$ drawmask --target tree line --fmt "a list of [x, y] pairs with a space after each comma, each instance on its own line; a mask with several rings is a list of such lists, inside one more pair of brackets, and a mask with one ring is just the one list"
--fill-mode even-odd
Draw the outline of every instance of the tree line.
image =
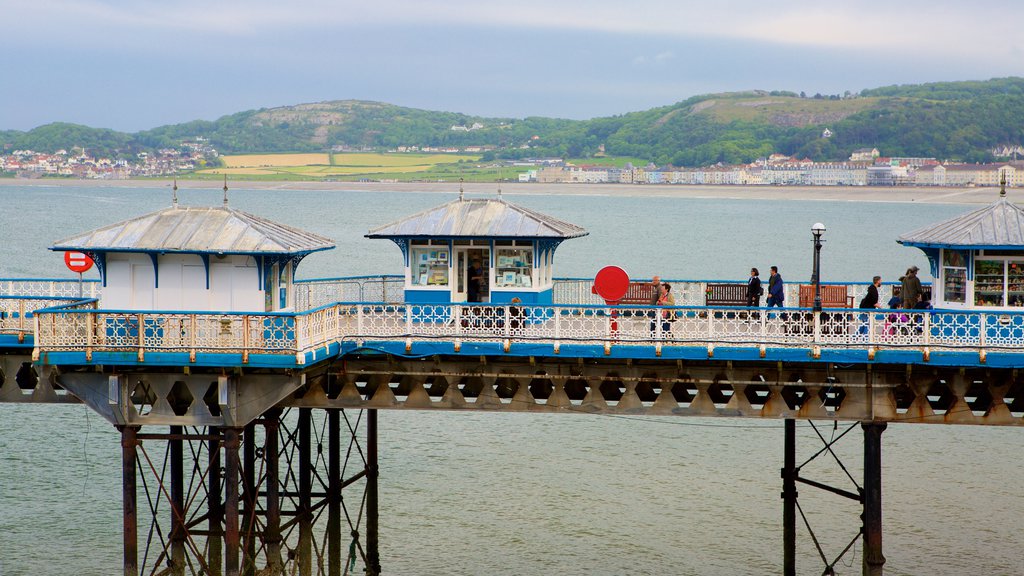
[[[825, 161], [843, 161], [857, 148], [876, 147], [887, 156], [929, 157], [970, 162], [991, 161], [991, 148], [1006, 144], [1024, 144], [1024, 78], [1006, 78], [986, 81], [889, 86], [862, 91], [858, 96], [872, 98], [872, 105], [834, 122], [792, 126], [763, 117], [724, 119], [703, 110], [702, 103], [750, 96], [746, 94], [717, 94], [696, 96], [675, 104], [627, 114], [582, 121], [540, 117], [496, 118], [414, 109], [373, 102], [345, 101], [321, 103], [311, 110], [304, 106], [241, 112], [212, 121], [200, 121], [164, 126], [132, 134], [65, 123], [48, 124], [27, 132], [0, 130], [0, 148], [7, 153], [18, 148], [46, 152], [79, 147], [96, 156], [130, 158], [139, 152], [178, 147], [183, 141], [203, 136], [222, 154], [304, 152], [319, 152], [337, 147], [391, 149], [401, 146], [457, 147], [478, 146], [494, 147], [485, 158], [559, 157], [584, 158], [598, 155], [643, 157], [658, 165], [691, 166], [745, 163], [776, 153]], [[802, 96], [790, 91], [758, 92], [784, 103], [806, 101]], [[806, 100], [838, 100], [854, 97], [848, 93]], [[470, 128], [478, 123], [479, 129], [453, 130], [453, 126]], [[828, 128], [833, 136], [823, 137], [823, 129]]]

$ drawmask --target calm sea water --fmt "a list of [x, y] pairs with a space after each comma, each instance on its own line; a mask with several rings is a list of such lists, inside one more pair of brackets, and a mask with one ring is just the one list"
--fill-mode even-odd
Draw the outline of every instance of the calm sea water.
[[[719, 419], [380, 412], [381, 556], [386, 573], [403, 575], [638, 574], [723, 575], [780, 573], [782, 557], [781, 506], [782, 422]], [[556, 253], [556, 276], [591, 277], [604, 264], [618, 264], [634, 277], [744, 279], [750, 267], [777, 265], [789, 281], [806, 281], [811, 271], [811, 224], [821, 220], [828, 228], [822, 256], [822, 280], [869, 280], [874, 273], [893, 280], [912, 263], [928, 270], [922, 254], [894, 243], [900, 233], [968, 211], [972, 207], [913, 203], [785, 202], [586, 196], [517, 196], [506, 193], [506, 199], [586, 227], [591, 236], [565, 242]], [[1024, 451], [1020, 429], [892, 424], [883, 436], [884, 548], [887, 574], [1024, 574], [1019, 527], [1024, 501], [1017, 481]], [[107, 575], [119, 572], [121, 527], [119, 437], [110, 426], [81, 406], [0, 405], [0, 575]], [[231, 190], [231, 206], [332, 237], [339, 248], [307, 258], [300, 267], [301, 277], [321, 277], [400, 272], [400, 251], [390, 242], [362, 238], [367, 229], [452, 199], [456, 195], [373, 192], [253, 191]], [[60, 256], [46, 249], [59, 239], [170, 205], [169, 189], [27, 188], [0, 185], [0, 277], [68, 276]], [[859, 510], [852, 502], [802, 486], [799, 501], [827, 555], [833, 558], [856, 534]], [[798, 573], [820, 574], [823, 567], [805, 527], [798, 527]], [[854, 430], [836, 448], [855, 478], [861, 478], [861, 432]], [[849, 488], [841, 470], [825, 460], [808, 465], [801, 475]], [[801, 462], [819, 449], [820, 441], [806, 423], [798, 424], [798, 458]], [[220, 190], [179, 192], [182, 204], [219, 204]], [[860, 544], [837, 568], [838, 574], [860, 574]]]

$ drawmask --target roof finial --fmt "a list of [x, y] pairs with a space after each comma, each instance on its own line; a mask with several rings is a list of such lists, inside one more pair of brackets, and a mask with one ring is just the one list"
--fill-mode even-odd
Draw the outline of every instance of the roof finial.
[[1006, 193], [1006, 174], [1005, 170], [1001, 171], [1000, 186], [1000, 197], [1005, 199]]
[[502, 195], [501, 185], [500, 181], [498, 184], [497, 195], [499, 199], [500, 199]]
[[228, 207], [228, 191], [227, 180], [227, 176], [225, 173], [224, 177], [223, 194], [223, 206]]
[[459, 182], [460, 180], [459, 196], [459, 200], [462, 201], [464, 200], [464, 195], [463, 184], [464, 178], [460, 177]]
[[178, 205], [177, 193], [178, 187], [175, 177], [172, 190], [172, 207], [176, 208]]

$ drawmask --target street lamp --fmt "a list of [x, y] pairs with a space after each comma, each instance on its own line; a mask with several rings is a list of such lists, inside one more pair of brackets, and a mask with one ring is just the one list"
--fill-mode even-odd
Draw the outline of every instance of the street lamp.
[[814, 248], [813, 271], [811, 280], [814, 285], [814, 297], [813, 312], [820, 312], [822, 309], [820, 294], [820, 252], [823, 240], [821, 238], [826, 229], [823, 223], [818, 222], [812, 225], [811, 229], [814, 241]]

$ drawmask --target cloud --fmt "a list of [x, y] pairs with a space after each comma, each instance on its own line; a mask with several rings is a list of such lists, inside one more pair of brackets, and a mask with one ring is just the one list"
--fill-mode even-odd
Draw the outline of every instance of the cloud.
[[969, 3], [946, 0], [909, 0], [880, 8], [876, 3], [861, 0], [824, 4], [817, 0], [774, 3], [749, 0], [724, 0], [720, 2], [694, 2], [662, 0], [639, 0], [627, 9], [619, 2], [610, 0], [565, 0], [554, 3], [544, 0], [515, 0], [499, 3], [470, 0], [448, 0], [444, 5], [416, 0], [388, 0], [377, 2], [346, 0], [300, 0], [289, 2], [262, 0], [229, 0], [211, 3], [206, 0], [169, 0], [162, 2], [131, 0], [0, 0], [0, 8], [7, 22], [19, 22], [10, 33], [25, 35], [56, 28], [76, 37], [85, 37], [93, 30], [152, 31], [258, 37], [304, 30], [320, 30], [367, 26], [386, 28], [446, 26], [593, 31], [617, 34], [652, 34], [680, 38], [717, 38], [761, 41], [795, 45], [929, 51], [939, 54], [958, 52], [997, 54], [1021, 49], [1016, 24], [1024, 19], [1024, 4], [979, 0]]

